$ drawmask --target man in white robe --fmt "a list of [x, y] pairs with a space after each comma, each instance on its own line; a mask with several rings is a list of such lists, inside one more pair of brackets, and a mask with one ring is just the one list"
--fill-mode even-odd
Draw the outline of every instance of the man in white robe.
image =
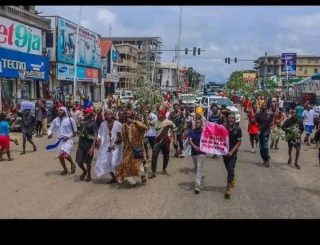
[[97, 142], [99, 146], [99, 150], [97, 156], [95, 168], [96, 176], [100, 177], [108, 172], [112, 177], [111, 183], [116, 182], [115, 172], [122, 159], [123, 152], [123, 148], [121, 136], [122, 124], [115, 120], [114, 113], [110, 110], [105, 111], [105, 117], [106, 121], [102, 122], [99, 128], [98, 133]]
[[68, 173], [68, 170], [65, 163], [66, 158], [71, 164], [71, 174], [75, 173], [76, 166], [71, 157], [72, 152], [73, 148], [73, 138], [77, 129], [76, 124], [74, 120], [68, 113], [66, 107], [60, 107], [58, 110], [58, 116], [52, 122], [50, 127], [48, 131], [48, 138], [51, 139], [54, 131], [57, 135], [57, 140], [61, 140], [58, 146], [58, 155], [57, 155], [64, 170], [61, 173], [62, 176]]

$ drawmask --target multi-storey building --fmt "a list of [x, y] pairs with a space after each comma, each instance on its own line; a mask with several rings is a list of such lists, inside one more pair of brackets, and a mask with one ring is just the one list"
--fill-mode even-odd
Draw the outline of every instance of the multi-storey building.
[[157, 66], [156, 71], [157, 77], [156, 81], [156, 85], [164, 89], [169, 90], [167, 89], [172, 89], [175, 87], [177, 80], [177, 64], [175, 63], [161, 63]]
[[138, 69], [142, 76], [145, 82], [149, 81], [154, 83], [156, 80], [156, 73], [155, 68], [160, 62], [160, 54], [161, 42], [160, 37], [105, 37], [101, 40], [112, 40], [114, 45], [123, 44], [130, 44], [134, 46], [138, 49], [138, 53], [137, 60], [139, 67]]
[[[314, 55], [297, 55], [296, 70], [296, 76], [288, 78], [292, 81], [297, 80], [301, 80], [314, 74], [320, 72], [320, 56]], [[270, 56], [265, 56], [258, 58], [255, 62], [255, 67], [254, 67], [257, 71], [260, 78], [275, 76], [284, 78], [287, 76], [283, 74], [281, 75], [281, 55], [272, 55]]]
[[138, 49], [133, 45], [126, 43], [122, 44], [116, 44], [115, 46], [118, 51], [120, 56], [121, 62], [117, 62], [115, 63], [117, 67], [118, 71], [117, 72], [119, 75], [119, 84], [118, 88], [124, 88], [131, 89], [135, 87], [136, 87], [137, 83], [138, 73]]
[[[66, 19], [59, 16], [46, 16], [51, 22], [51, 32], [47, 39], [46, 47], [48, 55], [50, 59], [50, 88], [56, 98], [65, 99], [72, 95], [75, 90], [80, 92], [88, 96], [90, 100], [95, 102], [101, 100], [101, 75], [99, 74], [101, 67], [101, 39], [100, 35], [83, 27], [79, 26], [79, 40], [77, 50], [77, 58], [76, 65], [77, 70], [76, 73], [74, 63], [75, 58], [76, 42], [78, 25]], [[76, 76], [76, 87], [74, 87], [74, 80]]]
[[34, 6], [20, 6], [2, 5], [0, 8], [0, 28], [1, 32], [0, 53], [0, 97], [1, 104], [0, 109], [6, 109], [13, 103], [12, 98], [17, 99], [24, 99], [45, 98], [49, 96], [48, 78], [49, 70], [49, 61], [44, 48], [46, 39], [46, 33], [50, 31], [50, 21], [38, 15]]

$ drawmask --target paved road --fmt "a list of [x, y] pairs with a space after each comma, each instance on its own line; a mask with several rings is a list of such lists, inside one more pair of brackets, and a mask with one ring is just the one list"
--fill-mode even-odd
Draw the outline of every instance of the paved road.
[[[287, 160], [287, 146], [285, 142], [281, 142], [279, 151], [271, 151], [272, 166], [268, 168], [260, 166], [261, 160], [258, 153], [250, 153], [249, 140], [245, 131], [247, 121], [243, 120], [241, 124], [243, 129], [244, 141], [239, 151], [236, 172], [238, 179], [236, 188], [232, 189], [232, 199], [226, 201], [223, 197], [226, 181], [226, 172], [221, 158], [217, 159], [208, 158], [205, 163], [205, 177], [204, 187], [199, 195], [193, 194], [194, 180], [191, 158], [177, 159], [171, 158], [168, 169], [170, 176], [164, 176], [160, 174], [155, 179], [149, 180], [146, 186], [139, 186], [129, 190], [126, 185], [113, 184], [107, 185], [108, 178], [96, 179], [92, 183], [80, 182], [78, 177], [81, 173], [78, 167], [75, 175], [60, 176], [60, 165], [55, 157], [55, 153], [45, 151], [44, 147], [49, 141], [45, 138], [35, 139], [40, 151], [34, 153], [30, 151], [23, 158], [19, 154], [21, 146], [13, 146], [13, 162], [0, 162], [0, 218], [105, 218], [157, 218], [161, 219], [188, 218], [203, 219], [214, 218], [320, 218], [320, 184], [319, 179], [320, 169], [317, 159], [317, 148], [303, 145], [302, 149], [301, 163], [302, 169], [298, 170], [286, 164]], [[163, 160], [159, 159], [159, 170]], [[18, 138], [21, 144], [21, 137], [18, 133]]]

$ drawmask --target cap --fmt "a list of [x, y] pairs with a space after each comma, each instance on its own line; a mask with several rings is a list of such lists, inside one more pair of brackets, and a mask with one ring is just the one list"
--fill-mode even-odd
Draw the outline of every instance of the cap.
[[86, 109], [82, 111], [85, 113], [92, 113], [95, 111], [91, 108], [86, 108]]

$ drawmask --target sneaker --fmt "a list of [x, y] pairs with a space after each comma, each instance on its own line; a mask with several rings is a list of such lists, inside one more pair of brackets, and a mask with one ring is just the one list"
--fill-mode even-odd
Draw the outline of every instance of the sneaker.
[[234, 176], [234, 178], [231, 183], [231, 188], [234, 188], [235, 187], [236, 179], [237, 181], [237, 176]]
[[156, 173], [152, 173], [148, 178], [149, 179], [155, 178], [156, 177]]
[[291, 165], [292, 162], [290, 158], [287, 163], [289, 164], [287, 165]]
[[266, 167], [270, 167], [270, 165], [269, 161], [265, 161], [267, 162], [264, 162], [264, 166]]
[[275, 150], [279, 150], [279, 148], [277, 147], [275, 147]]
[[194, 193], [197, 194], [201, 193], [200, 192], [200, 188], [197, 184], [194, 190]]
[[253, 147], [251, 150], [251, 153], [255, 153], [255, 151]]
[[163, 170], [162, 173], [164, 175], [168, 175], [168, 172], [165, 170]]
[[301, 169], [300, 165], [296, 163], [295, 166], [297, 169]]
[[226, 199], [230, 199], [231, 198], [231, 194], [230, 190], [226, 190], [225, 194], [224, 195], [225, 200]]

